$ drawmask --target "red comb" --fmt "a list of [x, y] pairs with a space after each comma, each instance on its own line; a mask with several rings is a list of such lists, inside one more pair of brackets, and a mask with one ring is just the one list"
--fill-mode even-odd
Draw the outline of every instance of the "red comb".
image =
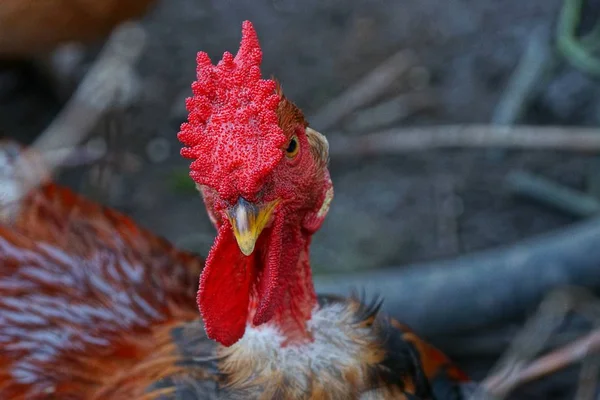
[[197, 80], [192, 84], [193, 96], [185, 102], [189, 113], [188, 122], [183, 124], [177, 138], [186, 146], [181, 151], [182, 156], [193, 160], [190, 175], [195, 182], [216, 188], [224, 199], [241, 193], [252, 194], [259, 190], [264, 178], [283, 157], [283, 146], [287, 138], [278, 124], [277, 109], [281, 97], [276, 93], [276, 81], [261, 79], [260, 67], [262, 55], [257, 35], [251, 23], [245, 20], [242, 27], [242, 38], [239, 50], [235, 58], [230, 52], [225, 52], [221, 61], [215, 67], [206, 52], [199, 52], [197, 56]]

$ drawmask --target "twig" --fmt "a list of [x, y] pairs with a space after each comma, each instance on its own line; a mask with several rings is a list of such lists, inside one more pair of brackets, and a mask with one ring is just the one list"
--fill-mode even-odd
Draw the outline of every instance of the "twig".
[[493, 394], [503, 393], [507, 393], [516, 387], [524, 383], [532, 381], [557, 371], [575, 363], [580, 362], [587, 356], [600, 351], [600, 329], [597, 329], [585, 336], [571, 343], [537, 359], [525, 367], [515, 372], [508, 377], [502, 373], [486, 379], [482, 384], [485, 390]]
[[[568, 314], [575, 312], [592, 321], [595, 328], [600, 327], [600, 309], [598, 300], [589, 292], [579, 287], [571, 287], [567, 286], [553, 291], [545, 298], [536, 314], [528, 320], [526, 325], [516, 336], [508, 349], [497, 364], [492, 375], [481, 384], [483, 388], [496, 399], [500, 399], [504, 397], [515, 387], [521, 383], [523, 379], [529, 379], [527, 373], [523, 374], [532, 363], [533, 358], [545, 348], [556, 330], [565, 320]], [[568, 366], [569, 362], [549, 369], [544, 374], [551, 373], [558, 369]], [[539, 368], [543, 369], [554, 363], [543, 363]], [[563, 349], [568, 348], [574, 343], [563, 346]], [[548, 356], [542, 356], [538, 361], [546, 358]], [[539, 378], [544, 375], [539, 375], [531, 379]]]
[[568, 127], [556, 126], [523, 126], [507, 127], [483, 125], [450, 125], [446, 126], [418, 127], [392, 129], [351, 138], [345, 135], [337, 134], [329, 135], [331, 155], [335, 157], [350, 156], [360, 156], [409, 153], [419, 150], [426, 150], [448, 148], [487, 148], [491, 147], [521, 149], [553, 149], [567, 151], [584, 151], [591, 152], [600, 150], [600, 130], [596, 128]]
[[[32, 145], [31, 149], [43, 154], [49, 150], [64, 149], [72, 148], [82, 141], [96, 125], [101, 118], [111, 107], [118, 103], [125, 104], [131, 101], [134, 96], [136, 81], [133, 66], [141, 54], [145, 44], [145, 31], [137, 24], [130, 22], [118, 26], [112, 34], [102, 51], [63, 110]], [[63, 161], [55, 157], [47, 167], [53, 171]]]
[[44, 165], [54, 165], [59, 168], [66, 167], [72, 167], [93, 164], [106, 156], [104, 152], [95, 151], [85, 146], [77, 146], [77, 147], [49, 150], [45, 151], [42, 155], [44, 160]]
[[362, 106], [369, 104], [387, 90], [394, 80], [405, 74], [412, 67], [416, 65], [417, 58], [414, 52], [410, 50], [402, 50], [391, 57], [378, 66], [362, 79], [326, 105], [319, 112], [308, 119], [312, 126], [320, 130], [325, 130], [329, 129], [355, 110]]
[[136, 81], [133, 65], [140, 55], [145, 41], [145, 33], [136, 23], [126, 23], [116, 28], [103, 50], [65, 107], [50, 125], [30, 147], [24, 150], [20, 148], [11, 150], [12, 143], [2, 143], [0, 152], [6, 160], [4, 171], [0, 171], [0, 182], [5, 193], [0, 193], [0, 220], [9, 221], [18, 213], [20, 201], [25, 195], [45, 181], [61, 166], [65, 166], [74, 159], [73, 154], [95, 157], [103, 154], [86, 154], [76, 147], [89, 133], [112, 107], [128, 105], [135, 97]]
[[525, 311], [535, 306], [549, 290], [569, 284], [585, 287], [600, 287], [600, 272], [598, 268], [600, 257], [600, 219], [594, 218], [553, 233], [547, 233], [536, 238], [531, 238], [514, 245], [467, 255], [454, 259], [402, 267], [391, 267], [381, 270], [315, 277], [317, 289], [320, 293], [345, 294], [357, 289], [364, 290], [367, 296], [378, 294], [384, 298], [383, 308], [392, 315], [398, 317], [426, 337], [463, 332], [472, 329], [480, 329], [509, 319], [522, 317]]
[[[533, 317], [528, 320], [526, 325], [517, 335], [488, 378], [480, 384], [481, 393], [475, 393], [475, 398], [487, 398], [491, 397], [497, 400], [504, 398], [516, 387], [521, 384], [555, 372], [578, 361], [583, 361], [585, 368], [581, 372], [590, 373], [589, 362], [594, 360], [586, 357], [600, 350], [600, 302], [592, 293], [580, 287], [566, 286], [552, 292], [546, 297]], [[592, 333], [576, 340], [535, 360], [531, 361], [536, 355], [545, 348], [552, 337], [555, 330], [563, 324], [567, 316], [573, 312], [579, 314], [592, 322], [595, 328]], [[588, 378], [582, 375], [581, 379]]]
[[529, 38], [525, 51], [507, 84], [504, 92], [494, 111], [492, 118], [492, 124], [497, 125], [511, 125], [518, 121], [532, 95], [533, 95], [537, 85], [545, 74], [551, 64], [552, 53], [548, 42], [549, 34], [547, 26], [539, 26], [534, 29]]
[[506, 183], [508, 188], [513, 194], [528, 197], [578, 217], [589, 217], [600, 213], [600, 201], [594, 197], [569, 188], [539, 176], [523, 171], [511, 172], [506, 179]]
[[426, 109], [431, 108], [437, 103], [435, 94], [430, 90], [419, 90], [419, 91], [402, 94], [390, 100], [380, 103], [375, 106], [356, 112], [345, 125], [349, 132], [364, 132], [384, 128], [400, 121], [416, 113]]
[[[550, 48], [549, 39], [549, 27], [541, 25], [533, 30], [529, 37], [526, 48], [511, 76], [501, 97], [493, 113], [491, 122], [493, 125], [506, 126], [510, 126], [518, 122], [525, 111], [529, 102], [536, 92], [540, 82], [550, 68], [553, 55]], [[488, 157], [497, 160], [504, 157], [506, 150], [492, 149], [488, 151]]]

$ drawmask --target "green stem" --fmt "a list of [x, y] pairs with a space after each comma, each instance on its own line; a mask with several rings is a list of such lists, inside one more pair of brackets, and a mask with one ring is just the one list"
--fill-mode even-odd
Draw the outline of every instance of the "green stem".
[[576, 36], [576, 29], [579, 24], [581, 11], [583, 0], [566, 0], [559, 16], [557, 27], [557, 48], [562, 54], [572, 65], [581, 70], [592, 75], [600, 76], [600, 59], [593, 56], [592, 52], [600, 46], [598, 38], [600, 35], [600, 26], [596, 25], [589, 34], [579, 40]]

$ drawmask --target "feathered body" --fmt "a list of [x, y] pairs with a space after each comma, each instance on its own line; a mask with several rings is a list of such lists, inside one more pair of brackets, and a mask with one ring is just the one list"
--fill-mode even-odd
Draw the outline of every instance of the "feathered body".
[[[248, 330], [242, 340], [230, 347], [222, 347], [207, 338], [194, 302], [198, 276], [203, 263], [201, 258], [175, 249], [166, 242], [136, 227], [130, 219], [93, 203], [65, 189], [49, 184], [23, 202], [23, 213], [14, 227], [0, 229], [0, 347], [0, 399], [100, 399], [183, 398], [184, 393], [198, 399], [215, 398], [353, 399], [366, 392], [361, 398], [402, 398], [401, 393], [414, 393], [423, 398], [430, 398], [430, 386], [416, 345], [400, 336], [399, 325], [378, 314], [378, 304], [370, 308], [356, 299], [320, 298], [321, 308], [312, 315], [311, 328], [315, 333], [315, 340], [305, 347], [280, 347], [283, 337], [274, 326], [265, 325]], [[433, 375], [446, 371], [431, 370]]]
[[49, 52], [59, 45], [68, 42], [87, 42], [100, 39], [109, 33], [118, 24], [126, 20], [136, 18], [146, 12], [154, 0], [129, 0], [125, 1], [115, 0], [1, 0], [0, 5], [0, 58], [22, 58], [42, 55]]
[[5, 212], [0, 232], [0, 399], [443, 399], [463, 399], [461, 385], [468, 380], [446, 357], [402, 325], [379, 312], [380, 302], [364, 303], [364, 299], [317, 296], [313, 289], [309, 260], [309, 241], [326, 216], [333, 193], [327, 166], [327, 142], [322, 134], [308, 128], [300, 110], [284, 97], [279, 86], [272, 81], [260, 79], [260, 50], [253, 26], [245, 22], [241, 49], [235, 59], [227, 53], [216, 68], [200, 53], [198, 79], [193, 85], [194, 97], [188, 101], [190, 121], [181, 128], [182, 154], [192, 159], [191, 176], [196, 181], [218, 233], [207, 259], [176, 249], [166, 241], [137, 226], [131, 219], [49, 182], [21, 199], [18, 195], [20, 177], [10, 163], [17, 159], [12, 144], [2, 147], [6, 168], [0, 168], [0, 182], [16, 187], [11, 207], [0, 201]]
[[[146, 363], [160, 362], [161, 357], [172, 357], [174, 348], [168, 337], [171, 325], [198, 318], [197, 310], [194, 306], [195, 286], [204, 261], [200, 258], [177, 250], [165, 241], [139, 228], [128, 218], [93, 203], [63, 188], [49, 184], [25, 199], [13, 226], [0, 228], [0, 344], [0, 398], [32, 398], [36, 395], [61, 393], [59, 398], [79, 398], [84, 393], [93, 398], [96, 391], [101, 394], [104, 387], [119, 387], [129, 379], [126, 375], [135, 376], [134, 367], [143, 368]], [[142, 371], [142, 376], [148, 379], [148, 371]], [[168, 372], [169, 368], [161, 369], [160, 374]]]

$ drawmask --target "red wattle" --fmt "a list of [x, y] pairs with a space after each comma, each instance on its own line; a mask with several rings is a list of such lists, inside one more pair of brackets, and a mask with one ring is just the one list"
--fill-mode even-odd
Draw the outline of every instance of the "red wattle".
[[255, 270], [255, 257], [246, 257], [240, 251], [232, 232], [229, 222], [225, 221], [219, 229], [217, 237], [208, 255], [200, 280], [197, 301], [203, 320], [208, 337], [226, 346], [230, 346], [236, 342], [243, 336], [247, 322], [251, 287], [254, 280]]
[[281, 289], [280, 275], [282, 267], [281, 263], [283, 220], [283, 213], [278, 212], [273, 223], [273, 228], [266, 244], [266, 250], [263, 255], [263, 262], [264, 268], [257, 288], [258, 302], [255, 314], [252, 321], [255, 326], [265, 323], [272, 318], [281, 297], [279, 293]]
[[279, 212], [275, 217], [271, 233], [264, 256], [264, 269], [258, 285], [258, 303], [254, 317], [252, 321], [254, 325], [259, 325], [272, 319], [277, 310], [281, 307], [286, 307], [290, 305], [282, 303], [286, 301], [284, 292], [294, 286], [296, 268], [299, 256], [302, 249], [301, 243], [300, 232], [284, 226], [284, 212]]

